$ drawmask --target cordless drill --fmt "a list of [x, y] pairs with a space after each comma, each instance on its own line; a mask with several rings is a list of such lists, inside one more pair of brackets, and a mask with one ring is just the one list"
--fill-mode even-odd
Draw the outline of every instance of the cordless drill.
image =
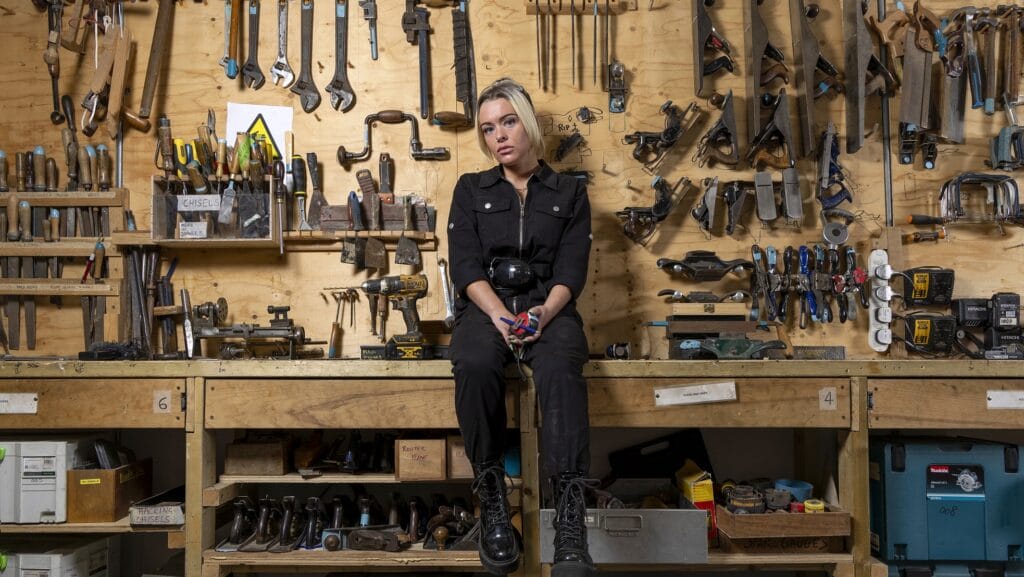
[[401, 311], [406, 327], [406, 333], [391, 336], [385, 347], [385, 357], [390, 360], [411, 360], [424, 358], [423, 336], [420, 330], [420, 320], [417, 308], [417, 300], [424, 297], [427, 291], [427, 277], [421, 273], [417, 275], [394, 275], [366, 281], [361, 285], [361, 289], [372, 298], [378, 295], [384, 295], [391, 304], [393, 309]]

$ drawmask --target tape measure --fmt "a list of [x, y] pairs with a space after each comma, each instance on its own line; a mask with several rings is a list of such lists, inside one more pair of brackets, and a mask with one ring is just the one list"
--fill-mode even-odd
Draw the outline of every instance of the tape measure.
[[822, 500], [816, 499], [808, 499], [803, 502], [804, 508], [804, 513], [821, 513], [825, 512], [825, 504]]

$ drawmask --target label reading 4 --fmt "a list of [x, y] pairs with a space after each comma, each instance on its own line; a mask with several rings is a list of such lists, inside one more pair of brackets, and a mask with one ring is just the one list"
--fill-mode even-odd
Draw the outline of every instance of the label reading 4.
[[832, 411], [837, 410], [838, 403], [837, 402], [837, 391], [835, 387], [824, 387], [819, 390], [819, 410], [828, 411]]

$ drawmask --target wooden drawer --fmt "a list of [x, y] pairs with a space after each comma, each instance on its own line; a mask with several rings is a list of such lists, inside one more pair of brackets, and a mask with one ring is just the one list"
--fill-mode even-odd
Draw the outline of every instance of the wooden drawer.
[[[287, 428], [310, 429], [318, 428], [373, 429], [414, 428], [458, 429], [454, 403], [455, 383], [450, 379], [402, 379], [391, 380], [357, 379], [285, 379], [263, 380], [237, 379], [213, 379], [206, 381], [205, 423], [207, 428]], [[506, 398], [510, 427], [518, 427], [516, 386], [508, 386]]]
[[[765, 427], [850, 428], [850, 389], [848, 379], [796, 378], [747, 378], [733, 379], [718, 377], [702, 378], [656, 378], [588, 379], [591, 427]], [[656, 395], [663, 389], [721, 382], [735, 383], [736, 399], [732, 400], [696, 404], [657, 405]]]
[[[0, 412], [0, 428], [7, 429], [178, 428], [185, 428], [185, 415], [182, 409], [182, 397], [186, 394], [185, 379], [20, 379], [0, 380], [0, 400], [17, 399], [35, 400], [35, 414]], [[7, 402], [7, 412], [19, 402]], [[9, 397], [13, 395], [32, 395], [31, 399], [24, 397]]]
[[1018, 429], [1024, 424], [1024, 410], [1009, 408], [989, 408], [991, 392], [1010, 391], [1017, 393], [1010, 396], [1024, 400], [1024, 379], [984, 379], [934, 378], [930, 379], [868, 379], [868, 391], [871, 397], [869, 405], [869, 427], [876, 428], [921, 429]]

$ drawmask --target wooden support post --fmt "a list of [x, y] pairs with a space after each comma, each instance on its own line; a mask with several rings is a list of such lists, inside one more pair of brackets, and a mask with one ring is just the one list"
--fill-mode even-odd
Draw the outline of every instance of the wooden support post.
[[189, 412], [194, 412], [191, 417], [192, 429], [186, 433], [186, 476], [185, 573], [186, 577], [203, 577], [202, 556], [204, 551], [214, 545], [216, 508], [203, 508], [203, 488], [214, 484], [216, 480], [216, 461], [214, 435], [206, 429], [203, 417], [205, 390], [205, 378], [187, 378], [188, 403], [187, 407]]
[[868, 453], [869, 433], [867, 423], [867, 380], [864, 376], [850, 378], [851, 424], [850, 430], [840, 432], [839, 473], [840, 506], [851, 513], [851, 541], [850, 545], [856, 577], [870, 577], [871, 553], [870, 547], [869, 500], [869, 460]]
[[536, 389], [531, 370], [528, 382], [519, 384], [520, 396], [520, 420], [522, 495], [521, 506], [523, 537], [526, 544], [517, 574], [524, 577], [535, 577], [540, 575], [540, 506], [541, 500], [539, 446]]

